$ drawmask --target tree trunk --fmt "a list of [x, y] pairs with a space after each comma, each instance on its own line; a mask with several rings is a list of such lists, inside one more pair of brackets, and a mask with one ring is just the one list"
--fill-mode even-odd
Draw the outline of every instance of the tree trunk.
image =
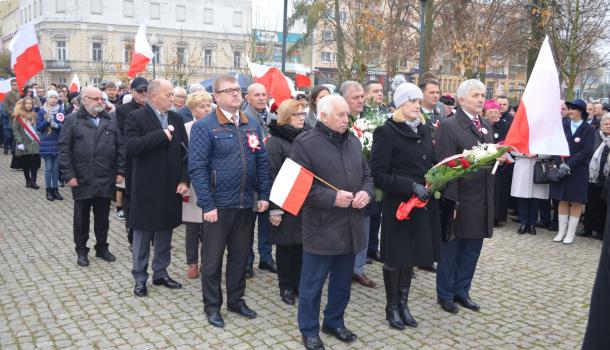
[[529, 42], [527, 68], [526, 77], [526, 81], [528, 81], [535, 63], [542, 43], [544, 39], [544, 34], [545, 18], [543, 14], [543, 10], [548, 10], [549, 5], [547, 0], [533, 0], [530, 9], [531, 33]]
[[345, 79], [346, 77], [346, 62], [344, 42], [344, 36], [341, 22], [340, 13], [340, 0], [334, 0], [334, 8], [335, 10], [334, 17], [336, 24], [336, 28], [337, 62], [337, 82], [339, 86]]
[[424, 34], [424, 45], [423, 56], [421, 71], [425, 73], [426, 72], [430, 71], [431, 61], [432, 51], [431, 53], [432, 45], [432, 39], [434, 24], [433, 18], [434, 18], [433, 14], [434, 0], [426, 1], [424, 16], [425, 16], [424, 28], [423, 36]]

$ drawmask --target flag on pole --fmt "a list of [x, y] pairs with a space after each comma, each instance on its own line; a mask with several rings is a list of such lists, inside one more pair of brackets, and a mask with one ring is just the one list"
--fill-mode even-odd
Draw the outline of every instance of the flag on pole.
[[288, 78], [278, 69], [274, 67], [262, 65], [251, 62], [248, 57], [246, 57], [247, 63], [255, 82], [260, 83], [265, 86], [268, 93], [275, 101], [278, 107], [279, 107], [284, 100], [292, 98], [292, 96], [295, 91], [293, 82]]
[[69, 91], [73, 93], [77, 93], [81, 91], [80, 90], [81, 87], [79, 79], [76, 73], [75, 74], [71, 83], [69, 87]]
[[289, 158], [286, 158], [272, 186], [270, 197], [271, 201], [286, 211], [294, 215], [298, 214], [312, 186], [314, 176], [311, 172]]
[[11, 67], [15, 75], [19, 90], [22, 91], [28, 80], [34, 76], [44, 68], [37, 38], [33, 24], [29, 23], [22, 26], [9, 44], [9, 49], [11, 52]]
[[296, 87], [299, 88], [308, 88], [312, 86], [312, 82], [310, 78], [306, 75], [297, 73], [295, 75]]
[[132, 78], [136, 76], [136, 74], [142, 72], [146, 69], [146, 65], [150, 62], [154, 55], [151, 47], [146, 37], [146, 24], [141, 24], [139, 28], [135, 38], [135, 42], [134, 51], [132, 55], [131, 62], [128, 72], [128, 76]]
[[5, 80], [0, 81], [0, 102], [2, 102], [3, 101], [6, 94], [11, 91], [11, 82], [13, 79], [14, 78], [10, 78]]
[[544, 40], [519, 106], [504, 143], [518, 149], [520, 153], [531, 154], [560, 155], [569, 156], [569, 147], [564, 133], [560, 111], [560, 88], [559, 79], [548, 36]]

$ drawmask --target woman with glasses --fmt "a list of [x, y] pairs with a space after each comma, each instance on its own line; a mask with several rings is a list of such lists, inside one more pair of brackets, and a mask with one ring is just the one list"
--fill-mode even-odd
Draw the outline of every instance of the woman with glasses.
[[174, 111], [178, 111], [185, 106], [187, 99], [187, 93], [185, 89], [181, 87], [175, 87], [173, 91], [174, 95], [174, 97], [172, 109]]

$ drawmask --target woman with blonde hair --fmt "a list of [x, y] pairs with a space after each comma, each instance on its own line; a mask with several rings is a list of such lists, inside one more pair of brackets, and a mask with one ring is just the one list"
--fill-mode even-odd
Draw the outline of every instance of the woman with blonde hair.
[[16, 146], [16, 161], [19, 167], [23, 169], [25, 179], [27, 188], [37, 189], [41, 188], [36, 183], [37, 173], [40, 166], [39, 147], [40, 139], [36, 130], [36, 112], [34, 112], [34, 100], [27, 95], [16, 103], [12, 128]]

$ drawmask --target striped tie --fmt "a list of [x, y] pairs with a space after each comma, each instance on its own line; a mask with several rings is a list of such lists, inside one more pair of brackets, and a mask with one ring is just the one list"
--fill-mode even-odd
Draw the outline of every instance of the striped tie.
[[481, 124], [480, 120], [478, 116], [476, 116], [473, 118], [473, 122], [474, 124], [477, 129], [477, 130], [481, 131]]

